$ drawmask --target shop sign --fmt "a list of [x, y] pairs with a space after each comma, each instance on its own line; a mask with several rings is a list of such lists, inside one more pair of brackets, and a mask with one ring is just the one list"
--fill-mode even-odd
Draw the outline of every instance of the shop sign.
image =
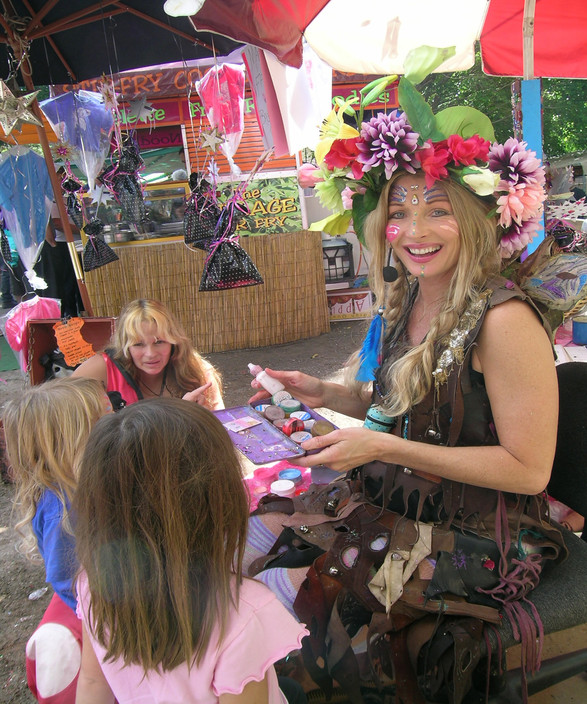
[[296, 176], [254, 179], [248, 186], [244, 194], [244, 199], [248, 207], [249, 213], [243, 217], [237, 226], [237, 233], [244, 235], [255, 235], [274, 234], [299, 231], [303, 229], [299, 198], [299, 190]]
[[[387, 109], [399, 107], [398, 94], [398, 90], [397, 83], [394, 83], [381, 95], [377, 101], [366, 106], [366, 109], [372, 110], [377, 109]], [[361, 97], [359, 91], [362, 85], [333, 85], [333, 92], [337, 93], [333, 97], [333, 105], [337, 99], [348, 100], [353, 100], [358, 107]]]
[[175, 147], [183, 148], [183, 144], [182, 133], [178, 126], [171, 126], [167, 127], [161, 127], [150, 130], [137, 130], [136, 137], [139, 149], [155, 149]]
[[[148, 102], [152, 109], [147, 116], [140, 119], [135, 115], [130, 114], [131, 109], [128, 105], [124, 105], [120, 108], [121, 122], [122, 126], [130, 126], [138, 129], [164, 125], [190, 124], [190, 120], [199, 120], [205, 117], [205, 110], [200, 100], [194, 100], [189, 103], [186, 98], [168, 99]], [[245, 114], [255, 111], [253, 98], [246, 98], [244, 102]]]

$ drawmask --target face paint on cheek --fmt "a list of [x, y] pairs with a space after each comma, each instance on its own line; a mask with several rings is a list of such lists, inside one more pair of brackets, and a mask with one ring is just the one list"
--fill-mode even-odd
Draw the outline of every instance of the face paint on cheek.
[[387, 241], [391, 243], [396, 239], [399, 234], [400, 230], [399, 226], [394, 224], [388, 224], [385, 231]]

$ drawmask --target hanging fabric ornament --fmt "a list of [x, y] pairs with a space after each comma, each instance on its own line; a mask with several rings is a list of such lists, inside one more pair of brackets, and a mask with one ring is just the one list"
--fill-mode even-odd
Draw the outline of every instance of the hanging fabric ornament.
[[383, 316], [384, 310], [381, 306], [376, 315], [372, 320], [359, 353], [360, 366], [355, 377], [358, 382], [369, 382], [375, 380], [375, 372], [379, 367], [381, 363], [381, 355], [383, 339], [386, 326], [386, 322]]
[[65, 201], [67, 213], [71, 218], [76, 226], [81, 229], [83, 225], [83, 215], [81, 203], [76, 194], [83, 188], [82, 183], [72, 174], [70, 164], [66, 162], [66, 174], [61, 183], [61, 186], [65, 194]]
[[[212, 131], [214, 146], [214, 151], [217, 138], [223, 139], [219, 146], [229, 163], [231, 173], [240, 174], [240, 169], [235, 163], [233, 158], [239, 146], [244, 129], [244, 97], [245, 83], [243, 66], [226, 63], [219, 66], [213, 66], [195, 86], [202, 101], [209, 123], [217, 131]], [[212, 143], [211, 138], [207, 141]]]
[[20, 131], [24, 122], [43, 127], [43, 123], [28, 109], [35, 99], [39, 92], [38, 91], [19, 97], [15, 96], [3, 80], [0, 80], [0, 123], [7, 137], [15, 129]]
[[4, 263], [7, 267], [11, 267], [12, 254], [9, 242], [3, 227], [0, 224], [0, 254]]
[[207, 250], [211, 244], [214, 238], [221, 211], [210, 185], [195, 172], [190, 175], [189, 183], [191, 192], [187, 199], [183, 223], [185, 243], [200, 249]]
[[104, 240], [102, 233], [103, 231], [103, 224], [99, 219], [95, 219], [85, 225], [84, 232], [88, 238], [84, 249], [83, 258], [83, 265], [84, 271], [90, 271], [101, 267], [109, 263], [119, 260], [118, 256], [108, 245]]
[[209, 291], [217, 291], [263, 284], [263, 279], [247, 252], [241, 247], [236, 238], [220, 240], [213, 245], [205, 262], [204, 268], [199, 289], [200, 292]]
[[125, 134], [122, 139], [121, 147], [112, 155], [112, 166], [104, 169], [98, 177], [100, 181], [110, 192], [121, 207], [121, 221], [131, 224], [139, 224], [148, 220], [138, 173], [143, 164], [137, 145], [129, 135]]
[[25, 275], [34, 288], [42, 289], [47, 288], [46, 282], [35, 274], [33, 270], [43, 244], [53, 199], [53, 192], [45, 159], [26, 147], [11, 147], [0, 155], [0, 204], [2, 208], [6, 227], [12, 235], [16, 249], [25, 267]]
[[43, 101], [39, 104], [42, 110], [59, 140], [70, 145], [73, 150], [70, 159], [86, 176], [90, 188], [94, 187], [95, 181], [110, 151], [110, 138], [114, 125], [114, 119], [110, 109], [105, 105], [102, 96], [98, 93], [81, 90], [76, 92], [69, 92]]

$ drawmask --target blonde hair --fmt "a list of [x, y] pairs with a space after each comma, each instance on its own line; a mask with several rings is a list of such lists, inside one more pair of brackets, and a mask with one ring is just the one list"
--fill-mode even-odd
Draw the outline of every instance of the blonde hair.
[[[249, 505], [237, 452], [221, 422], [202, 406], [169, 397], [139, 401], [120, 413], [103, 417], [96, 425], [87, 444], [80, 468], [79, 488], [74, 501], [77, 552], [80, 564], [87, 574], [90, 597], [88, 617], [93, 634], [106, 650], [106, 658], [141, 665], [146, 672], [155, 668], [170, 670], [182, 663], [201, 662], [217, 626], [222, 640], [231, 607], [237, 607], [248, 521]], [[236, 597], [232, 595], [236, 574]]]
[[179, 323], [168, 309], [160, 302], [150, 299], [137, 299], [126, 305], [120, 315], [112, 341], [112, 356], [136, 379], [137, 373], [128, 349], [143, 338], [142, 326], [146, 323], [154, 326], [157, 337], [172, 344], [173, 348], [168, 369], [168, 385], [177, 387], [178, 396], [213, 379], [221, 390], [221, 381], [219, 372], [196, 351]]
[[[485, 286], [488, 278], [499, 274], [501, 261], [498, 249], [497, 219], [489, 214], [494, 205], [479, 198], [451, 179], [442, 181], [459, 227], [460, 249], [457, 265], [444, 301], [437, 316], [433, 319], [428, 333], [424, 340], [383, 370], [383, 383], [387, 393], [382, 405], [390, 416], [401, 415], [423, 400], [431, 387], [439, 344], [452, 330], [468, 305]], [[388, 247], [384, 232], [388, 221], [388, 197], [393, 184], [405, 174], [395, 174], [382, 191], [376, 208], [368, 217], [365, 224], [366, 243], [372, 255], [369, 276], [376, 303], [375, 312], [380, 305], [384, 305], [387, 330], [393, 330], [409, 312], [409, 301], [411, 290], [418, 282], [399, 261], [395, 265], [399, 274], [397, 280], [390, 284], [384, 283], [382, 271], [387, 259]], [[361, 361], [356, 352], [349, 361], [345, 373], [346, 383], [358, 393], [366, 394], [366, 386], [354, 380]]]
[[28, 552], [33, 551], [35, 543], [30, 526], [36, 512], [38, 503], [45, 490], [52, 490], [62, 503], [65, 517], [77, 484], [78, 462], [92, 427], [105, 412], [105, 393], [101, 383], [93, 379], [81, 378], [65, 378], [46, 382], [28, 389], [5, 405], [2, 415], [8, 459], [12, 466], [16, 487], [16, 507], [20, 515], [17, 527], [25, 537], [25, 546]]

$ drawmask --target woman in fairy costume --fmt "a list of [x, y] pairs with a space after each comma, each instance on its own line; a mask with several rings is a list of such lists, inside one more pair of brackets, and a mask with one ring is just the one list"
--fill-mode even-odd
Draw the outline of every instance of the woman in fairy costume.
[[[291, 608], [306, 624], [315, 621], [306, 644], [306, 663], [315, 680], [328, 687], [331, 675], [359, 702], [358, 671], [350, 640], [361, 626], [368, 626], [369, 661], [396, 680], [396, 694], [401, 701], [423, 702], [416, 684], [416, 672], [429, 700], [440, 693], [459, 703], [470, 686], [484, 622], [499, 622], [500, 607], [532, 637], [538, 632], [518, 604], [538, 582], [543, 559], [563, 556], [561, 533], [549, 524], [541, 495], [549, 480], [556, 443], [558, 393], [553, 352], [540, 316], [524, 292], [499, 275], [503, 258], [510, 259], [524, 247], [535, 232], [544, 198], [544, 172], [534, 154], [515, 138], [496, 145], [488, 118], [469, 108], [460, 108], [460, 121], [451, 120], [446, 111], [435, 116], [408, 80], [402, 77], [398, 92], [404, 112], [380, 113], [354, 130], [341, 119], [349, 104], [334, 109], [329, 121], [332, 133], [315, 151], [325, 180], [316, 187], [328, 198], [346, 186], [353, 210], [345, 213], [342, 205], [333, 220], [353, 217], [354, 227], [371, 252], [370, 281], [379, 308], [363, 346], [349, 362], [344, 385], [322, 381], [298, 372], [268, 370], [295, 398], [312, 407], [324, 407], [366, 421], [363, 427], [344, 428], [302, 443], [309, 455], [294, 461], [301, 466], [325, 465], [348, 475], [324, 489], [316, 487], [290, 505], [269, 496], [251, 521], [250, 543], [258, 553], [248, 572], [294, 598]], [[438, 632], [450, 633], [456, 652], [442, 677], [446, 647], [434, 645]], [[465, 125], [466, 134], [454, 133], [455, 124]], [[311, 566], [303, 563], [303, 553], [313, 556]], [[468, 661], [466, 673], [452, 665]]]

